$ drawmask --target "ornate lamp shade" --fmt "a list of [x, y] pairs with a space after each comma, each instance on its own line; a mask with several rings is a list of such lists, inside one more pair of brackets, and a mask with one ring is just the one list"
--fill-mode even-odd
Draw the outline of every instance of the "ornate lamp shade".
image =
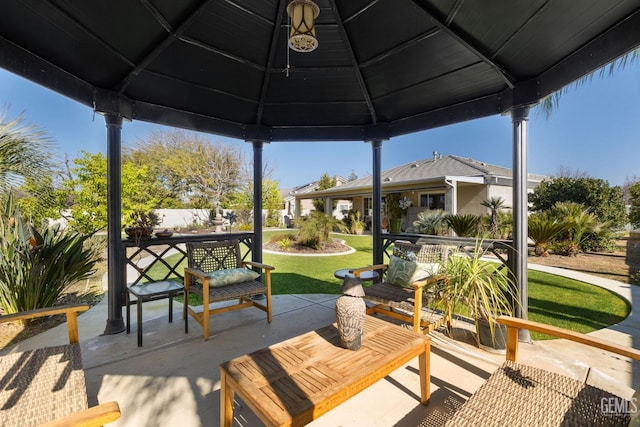
[[288, 44], [290, 48], [298, 52], [311, 52], [317, 48], [318, 44], [315, 31], [315, 19], [319, 15], [320, 9], [312, 0], [292, 0], [287, 7], [287, 13], [291, 20], [291, 27], [290, 36]]

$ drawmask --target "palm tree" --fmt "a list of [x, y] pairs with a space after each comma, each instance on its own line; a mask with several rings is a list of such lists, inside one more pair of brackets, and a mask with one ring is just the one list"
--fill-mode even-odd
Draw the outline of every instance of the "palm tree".
[[542, 214], [533, 214], [528, 219], [528, 236], [534, 243], [534, 252], [536, 256], [548, 257], [548, 246], [556, 237], [566, 231], [568, 227], [567, 223], [551, 219]]
[[478, 227], [480, 223], [481, 217], [477, 215], [471, 214], [458, 214], [454, 215], [448, 215], [444, 218], [449, 227], [455, 232], [457, 236], [462, 237], [473, 237], [477, 235], [478, 231]]
[[491, 225], [491, 233], [493, 238], [497, 238], [499, 235], [499, 218], [498, 214], [499, 210], [503, 208], [506, 201], [500, 197], [491, 197], [490, 199], [482, 201], [481, 205], [486, 207], [490, 209]]
[[559, 106], [561, 97], [572, 87], [577, 87], [591, 81], [596, 73], [599, 74], [600, 78], [607, 74], [611, 75], [614, 74], [616, 69], [623, 69], [634, 63], [640, 63], [640, 48], [631, 51], [624, 55], [615, 59], [609, 63], [577, 80], [572, 84], [565, 87], [541, 99], [538, 105], [540, 112], [548, 119], [551, 115]]
[[9, 193], [26, 182], [34, 183], [34, 187], [38, 188], [38, 184], [51, 175], [53, 168], [51, 157], [52, 143], [45, 133], [36, 126], [29, 126], [24, 124], [24, 114], [19, 115], [16, 119], [9, 119], [7, 110], [0, 112], [0, 197], [6, 198]]
[[573, 202], [556, 202], [551, 211], [551, 215], [555, 218], [567, 223], [567, 237], [566, 242], [568, 255], [575, 256], [581, 248], [582, 243], [590, 233], [598, 232], [603, 225], [599, 223], [598, 218], [581, 204]]

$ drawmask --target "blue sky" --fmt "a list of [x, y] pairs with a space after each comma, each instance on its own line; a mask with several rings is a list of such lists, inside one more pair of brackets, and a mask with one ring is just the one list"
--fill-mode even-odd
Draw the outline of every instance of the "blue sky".
[[[594, 177], [605, 179], [612, 185], [622, 185], [627, 177], [640, 177], [640, 65], [635, 64], [625, 69], [616, 71], [612, 76], [597, 77], [580, 87], [572, 87], [563, 97], [559, 108], [548, 120], [533, 109], [529, 123], [529, 172], [553, 176], [562, 168], [585, 172]], [[8, 109], [10, 118], [24, 112], [27, 123], [39, 125], [52, 139], [57, 148], [58, 158], [63, 159], [65, 153], [74, 159], [81, 150], [106, 153], [106, 131], [103, 117], [93, 114], [91, 109], [65, 97], [0, 69], [0, 107]], [[383, 144], [382, 167], [386, 169], [402, 164], [431, 157], [433, 150], [445, 155], [458, 155], [510, 168], [512, 164], [512, 130], [510, 116], [493, 116], [391, 139]], [[275, 142], [264, 146], [263, 157], [273, 171], [271, 178], [277, 180], [283, 189], [317, 180], [324, 173], [347, 177], [353, 170], [359, 178], [371, 173], [371, 146], [363, 142], [292, 143]], [[169, 128], [142, 122], [124, 122], [122, 137], [123, 145], [130, 145], [141, 139], [145, 139], [152, 131]], [[237, 145], [251, 157], [251, 144], [210, 134], [209, 139], [214, 143], [222, 142]]]

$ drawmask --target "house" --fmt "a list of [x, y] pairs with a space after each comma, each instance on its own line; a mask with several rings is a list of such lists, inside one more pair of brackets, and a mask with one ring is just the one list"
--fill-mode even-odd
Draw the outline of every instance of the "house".
[[[507, 168], [490, 164], [476, 160], [453, 155], [443, 156], [435, 151], [432, 158], [412, 162], [381, 172], [383, 207], [385, 195], [391, 193], [400, 193], [411, 200], [411, 205], [402, 223], [405, 230], [416, 218], [418, 213], [427, 210], [442, 210], [451, 214], [457, 213], [482, 215], [488, 213], [488, 208], [482, 206], [480, 202], [495, 197], [503, 198], [506, 207], [512, 207], [512, 171]], [[367, 176], [330, 189], [293, 195], [298, 202], [308, 198], [318, 198], [351, 200], [353, 209], [361, 210], [367, 219], [372, 217], [372, 176]], [[527, 184], [528, 191], [532, 192], [546, 176], [529, 174]]]
[[[307, 215], [311, 211], [315, 209], [313, 203], [313, 198], [302, 196], [316, 191], [319, 181], [314, 181], [309, 183], [292, 188], [280, 190], [283, 198], [284, 204], [282, 215], [283, 219], [281, 223], [288, 224], [285, 217], [290, 219]], [[351, 209], [352, 203], [350, 199], [345, 200], [338, 200], [336, 207], [333, 211], [333, 215], [341, 220], [343, 213]], [[340, 187], [348, 182], [344, 177], [336, 176], [336, 188]]]

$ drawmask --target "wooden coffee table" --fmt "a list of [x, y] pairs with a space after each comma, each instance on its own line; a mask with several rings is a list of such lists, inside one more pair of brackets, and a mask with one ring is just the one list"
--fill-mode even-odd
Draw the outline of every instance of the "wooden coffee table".
[[299, 426], [307, 424], [413, 359], [419, 356], [421, 403], [426, 405], [429, 401], [430, 389], [430, 337], [409, 330], [371, 316], [366, 316], [363, 345], [357, 352], [342, 348], [335, 324], [307, 333], [221, 364], [221, 390], [220, 407], [221, 427], [231, 427], [233, 418], [233, 398], [236, 393], [267, 426]]

